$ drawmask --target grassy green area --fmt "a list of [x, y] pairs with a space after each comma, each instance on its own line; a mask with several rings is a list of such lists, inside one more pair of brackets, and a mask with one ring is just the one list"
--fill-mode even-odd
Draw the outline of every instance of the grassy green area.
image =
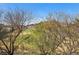
[[[33, 54], [34, 54], [38, 53], [39, 55], [39, 50], [37, 44], [37, 39], [38, 41], [40, 37], [42, 33], [42, 32], [37, 31], [34, 26], [33, 28], [25, 29], [20, 35], [17, 39], [16, 44], [20, 46], [24, 46], [25, 48], [29, 48], [26, 50], [29, 51], [25, 54], [29, 54], [28, 53], [30, 54], [30, 52]], [[23, 47], [19, 48], [21, 49]], [[22, 49], [22, 51], [23, 51], [23, 50]], [[31, 50], [32, 51], [30, 51], [30, 50]]]

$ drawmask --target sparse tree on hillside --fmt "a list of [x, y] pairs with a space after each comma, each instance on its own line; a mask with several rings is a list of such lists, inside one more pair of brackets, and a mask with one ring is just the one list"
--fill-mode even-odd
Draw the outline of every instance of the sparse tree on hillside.
[[[41, 35], [40, 40], [39, 42], [38, 40], [38, 44], [37, 44], [41, 52], [41, 54], [77, 54], [78, 52], [79, 45], [78, 47], [79, 43], [79, 35], [77, 30], [76, 32], [77, 27], [73, 25], [71, 21], [69, 21], [73, 19], [69, 17], [71, 16], [69, 16], [62, 14], [63, 15], [63, 19], [62, 17], [63, 21], [65, 22], [59, 22], [62, 21], [58, 19], [62, 19], [61, 18], [57, 18], [57, 20], [54, 19], [53, 21], [52, 14], [50, 14], [47, 19], [48, 21], [43, 23], [39, 26], [42, 26], [40, 28], [42, 29], [38, 29], [41, 33], [41, 30], [43, 34]], [[78, 25], [78, 18], [77, 20], [77, 24], [75, 25]]]
[[[5, 26], [9, 26], [6, 28], [7, 31], [5, 31], [5, 33], [3, 33], [3, 31], [2, 31], [3, 36], [7, 36], [7, 38], [3, 39], [4, 37], [2, 38], [2, 37], [0, 37], [0, 40], [3, 43], [4, 48], [3, 47], [0, 47], [0, 48], [5, 50], [6, 54], [13, 55], [14, 54], [14, 50], [15, 50], [15, 42], [16, 42], [17, 37], [19, 36], [22, 31], [24, 30], [25, 24], [28, 23], [32, 19], [32, 14], [27, 11], [23, 11], [23, 10], [10, 10], [8, 11], [3, 16], [4, 17], [4, 20], [3, 19]], [[0, 35], [1, 35], [1, 32], [0, 32]], [[7, 33], [7, 34], [4, 34]], [[2, 38], [2, 39], [1, 38]]]

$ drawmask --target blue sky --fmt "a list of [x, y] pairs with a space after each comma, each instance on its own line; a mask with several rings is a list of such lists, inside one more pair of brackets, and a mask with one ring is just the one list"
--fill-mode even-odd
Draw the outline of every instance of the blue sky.
[[15, 3], [17, 4], [13, 3], [3, 3], [1, 4], [0, 5], [0, 9], [5, 9], [5, 10], [9, 9], [13, 9], [17, 8], [21, 9], [28, 10], [32, 11], [36, 18], [37, 17], [42, 17], [46, 16], [49, 12], [64, 12], [70, 14], [78, 14], [79, 12], [79, 4], [77, 3]]
[[49, 13], [50, 12], [58, 11], [59, 12], [63, 12], [71, 14], [74, 14], [79, 13], [79, 4], [77, 3], [68, 3], [70, 4], [66, 3], [24, 3], [26, 4], [22, 3], [15, 3], [17, 4], [13, 3], [15, 4], [11, 3], [10, 4], [8, 3], [3, 3], [1, 4], [0, 5], [0, 9], [11, 9], [9, 8], [13, 9], [16, 8], [28, 10], [33, 11], [33, 13], [39, 16], [43, 16]]

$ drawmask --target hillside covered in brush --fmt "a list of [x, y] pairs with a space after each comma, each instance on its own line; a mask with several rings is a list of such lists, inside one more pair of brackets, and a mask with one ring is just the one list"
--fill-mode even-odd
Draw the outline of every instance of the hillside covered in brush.
[[45, 54], [43, 55], [48, 54], [78, 54], [79, 52], [79, 46], [78, 48], [79, 40], [79, 35], [78, 31], [79, 33], [78, 28], [79, 30], [78, 26], [78, 22], [76, 19], [76, 21], [72, 23], [73, 22], [69, 23], [66, 23], [65, 21], [65, 23], [54, 20], [49, 20], [47, 21], [41, 22], [29, 28], [24, 30], [17, 39], [19, 39], [15, 42], [18, 43], [15, 45], [19, 47], [16, 47], [17, 50], [16, 51], [19, 55], [19, 52], [23, 54]]

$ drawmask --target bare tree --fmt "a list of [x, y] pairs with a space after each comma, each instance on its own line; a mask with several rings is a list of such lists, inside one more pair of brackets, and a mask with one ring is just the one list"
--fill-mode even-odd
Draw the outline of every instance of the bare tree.
[[43, 32], [42, 33], [39, 40], [38, 40], [37, 44], [39, 48], [39, 50], [42, 52], [40, 53], [45, 55], [46, 54], [56, 54], [56, 51], [54, 50], [58, 49], [56, 48], [60, 46], [59, 45], [64, 41], [62, 40], [66, 37], [64, 37], [63, 29], [61, 28], [63, 28], [60, 23], [60, 22], [52, 18], [52, 14], [50, 14], [47, 18], [46, 17], [47, 21], [43, 23], [41, 23], [39, 27], [42, 29], [37, 28], [37, 31]]
[[[58, 17], [59, 18], [55, 18], [58, 20], [53, 19], [52, 15], [51, 13], [48, 17], [48, 18], [45, 19], [49, 20], [45, 22], [40, 25], [40, 27], [41, 29], [38, 28], [39, 31], [43, 33], [40, 38], [40, 39], [37, 44], [41, 52], [41, 54], [45, 54], [43, 55], [48, 54], [77, 54], [78, 52], [79, 45], [78, 47], [79, 43], [79, 37], [78, 30], [75, 30], [79, 28], [75, 26], [79, 25], [78, 24], [78, 18], [76, 23], [73, 22], [73, 24], [71, 20], [73, 19], [69, 16], [64, 14], [63, 15], [62, 13], [60, 18]], [[64, 20], [62, 21], [64, 22], [60, 22], [61, 20], [60, 20], [61, 18]], [[63, 17], [63, 18], [62, 17], [62, 15]]]
[[[5, 48], [4, 49], [7, 54], [12, 55], [14, 54], [15, 46], [15, 42], [17, 38], [21, 33], [23, 31], [26, 24], [27, 22], [27, 25], [32, 18], [32, 14], [31, 13], [27, 11], [20, 10], [16, 9], [18, 10], [11, 10], [7, 11], [4, 15], [4, 23], [7, 28], [6, 28], [8, 32], [7, 33], [6, 35], [5, 33], [7, 32], [5, 31], [4, 36], [7, 35], [7, 38], [3, 39], [4, 38], [0, 39], [0, 40], [3, 44]], [[3, 49], [2, 46], [1, 49]]]
[[[65, 38], [63, 39], [63, 42], [60, 44], [60, 46], [58, 47], [58, 50], [59, 50], [60, 54], [77, 54], [78, 53], [78, 48], [79, 48], [78, 44], [79, 45], [79, 34], [78, 34], [78, 31], [76, 29], [78, 28], [75, 25], [74, 21], [73, 23], [72, 22], [69, 22], [69, 19], [72, 20], [72, 18], [69, 17], [69, 18], [66, 17], [66, 18], [64, 18], [64, 20], [65, 21], [64, 24], [61, 25], [64, 27], [62, 29], [63, 29], [63, 33], [65, 33]], [[74, 23], [74, 24], [73, 23]], [[64, 25], [64, 26], [63, 25]], [[58, 51], [57, 52], [58, 52]]]

